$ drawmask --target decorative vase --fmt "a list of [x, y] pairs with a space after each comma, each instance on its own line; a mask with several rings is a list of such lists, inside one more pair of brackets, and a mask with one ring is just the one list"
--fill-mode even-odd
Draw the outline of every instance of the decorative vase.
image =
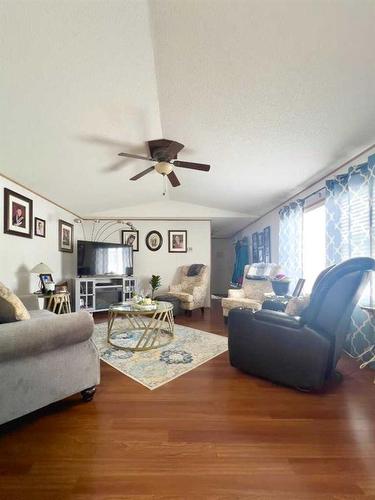
[[284, 296], [288, 294], [290, 282], [289, 280], [271, 280], [273, 290], [276, 296]]

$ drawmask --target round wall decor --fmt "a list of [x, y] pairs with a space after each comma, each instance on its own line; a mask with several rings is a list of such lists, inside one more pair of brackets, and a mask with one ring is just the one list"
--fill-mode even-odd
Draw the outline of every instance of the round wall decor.
[[154, 251], [156, 251], [160, 249], [163, 243], [163, 238], [160, 232], [156, 231], [150, 231], [147, 235], [145, 241], [147, 246], [149, 250]]

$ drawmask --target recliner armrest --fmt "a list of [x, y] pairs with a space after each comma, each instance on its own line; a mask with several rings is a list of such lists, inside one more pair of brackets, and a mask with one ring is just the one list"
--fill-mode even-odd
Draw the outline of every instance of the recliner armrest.
[[258, 311], [254, 314], [254, 319], [260, 321], [274, 324], [280, 326], [288, 328], [294, 328], [296, 329], [301, 328], [302, 324], [301, 318], [296, 316], [291, 316], [283, 312], [263, 309]]

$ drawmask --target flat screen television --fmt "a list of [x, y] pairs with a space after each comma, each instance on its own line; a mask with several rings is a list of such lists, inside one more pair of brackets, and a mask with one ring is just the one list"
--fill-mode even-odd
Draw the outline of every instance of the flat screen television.
[[131, 276], [133, 273], [133, 250], [132, 246], [110, 243], [85, 241], [79, 240], [77, 243], [77, 276], [122, 275]]

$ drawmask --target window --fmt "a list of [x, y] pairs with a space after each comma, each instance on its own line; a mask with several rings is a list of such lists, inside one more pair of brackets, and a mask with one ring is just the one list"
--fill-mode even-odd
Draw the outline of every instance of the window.
[[303, 218], [303, 276], [306, 280], [303, 292], [310, 293], [315, 280], [319, 274], [326, 266], [326, 217], [325, 204], [323, 203], [316, 204], [305, 210]]

